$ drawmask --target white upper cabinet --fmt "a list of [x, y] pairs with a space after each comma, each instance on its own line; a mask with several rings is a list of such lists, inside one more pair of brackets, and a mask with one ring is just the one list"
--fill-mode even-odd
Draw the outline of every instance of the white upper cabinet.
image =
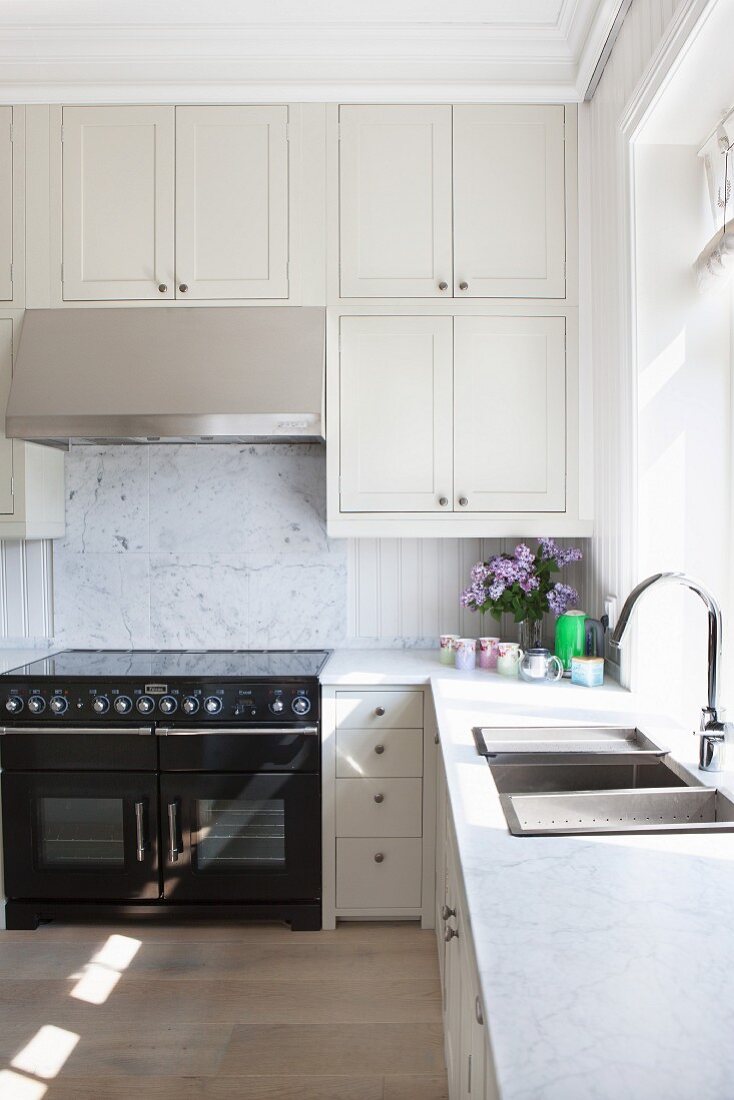
[[[12, 516], [14, 509], [13, 486], [13, 442], [4, 435], [4, 418], [12, 379], [13, 361], [13, 323], [11, 319], [2, 318], [0, 322], [0, 411], [2, 415], [2, 428], [0, 432], [0, 516], [6, 517]], [[2, 537], [2, 529], [0, 525], [0, 537]]]
[[561, 317], [455, 317], [454, 401], [454, 448], [456, 505], [460, 511], [504, 512], [563, 511], [565, 507], [566, 439], [566, 389], [565, 318]]
[[63, 296], [65, 300], [136, 300], [173, 298], [174, 287], [174, 107], [68, 107], [63, 109]]
[[564, 143], [565, 113], [563, 106], [467, 106], [454, 107], [454, 226], [455, 296], [462, 297], [563, 298], [565, 294], [565, 157]]
[[13, 231], [14, 217], [13, 194], [13, 156], [12, 129], [13, 109], [9, 106], [0, 106], [0, 301], [11, 301], [13, 297], [12, 267], [13, 261]]
[[202, 299], [251, 298], [288, 298], [288, 108], [284, 106], [176, 107], [176, 295]]
[[452, 284], [451, 165], [452, 108], [448, 106], [348, 106], [340, 108], [340, 288], [342, 297], [450, 297]]
[[347, 512], [372, 511], [382, 512], [441, 511], [450, 506], [452, 480], [451, 425], [452, 383], [452, 322], [450, 317], [345, 317], [341, 319], [341, 373], [340, 446], [341, 510]]

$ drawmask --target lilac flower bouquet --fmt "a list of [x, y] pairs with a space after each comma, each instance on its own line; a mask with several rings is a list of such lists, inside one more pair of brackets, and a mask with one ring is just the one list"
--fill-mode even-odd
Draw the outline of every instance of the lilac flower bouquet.
[[488, 612], [497, 620], [505, 613], [512, 613], [516, 622], [539, 621], [546, 612], [552, 611], [557, 617], [579, 602], [578, 592], [570, 586], [555, 580], [553, 575], [569, 564], [581, 560], [582, 552], [577, 548], [562, 549], [552, 538], [542, 538], [534, 552], [524, 543], [517, 544], [514, 554], [500, 554], [485, 562], [479, 562], [471, 569], [471, 584], [463, 590], [460, 599], [461, 605], [473, 611]]

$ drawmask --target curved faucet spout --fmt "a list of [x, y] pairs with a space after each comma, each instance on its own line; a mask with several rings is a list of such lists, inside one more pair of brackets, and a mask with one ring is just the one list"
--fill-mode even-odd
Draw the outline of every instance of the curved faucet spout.
[[635, 587], [626, 599], [609, 644], [616, 649], [621, 648], [621, 644], [632, 614], [640, 598], [650, 588], [661, 583], [672, 583], [684, 586], [696, 593], [705, 604], [708, 614], [708, 703], [709, 719], [716, 722], [718, 718], [719, 672], [722, 644], [722, 621], [720, 607], [715, 597], [705, 585], [681, 572], [663, 572], [648, 577]]

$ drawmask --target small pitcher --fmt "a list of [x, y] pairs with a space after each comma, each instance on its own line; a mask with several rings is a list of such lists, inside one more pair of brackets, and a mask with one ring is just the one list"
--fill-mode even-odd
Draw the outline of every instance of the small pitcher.
[[520, 662], [519, 671], [522, 678], [529, 682], [557, 682], [562, 678], [564, 669], [562, 661], [557, 656], [552, 656], [549, 649], [539, 647], [527, 650]]

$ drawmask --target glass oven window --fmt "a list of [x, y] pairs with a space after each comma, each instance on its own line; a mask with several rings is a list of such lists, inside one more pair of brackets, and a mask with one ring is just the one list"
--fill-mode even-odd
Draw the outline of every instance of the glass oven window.
[[82, 797], [39, 797], [38, 802], [38, 856], [42, 867], [59, 869], [64, 868], [86, 869], [123, 867], [125, 862], [123, 815], [123, 800], [116, 798]]
[[285, 801], [281, 799], [240, 799], [197, 799], [194, 843], [197, 870], [202, 871], [281, 870], [285, 867]]

